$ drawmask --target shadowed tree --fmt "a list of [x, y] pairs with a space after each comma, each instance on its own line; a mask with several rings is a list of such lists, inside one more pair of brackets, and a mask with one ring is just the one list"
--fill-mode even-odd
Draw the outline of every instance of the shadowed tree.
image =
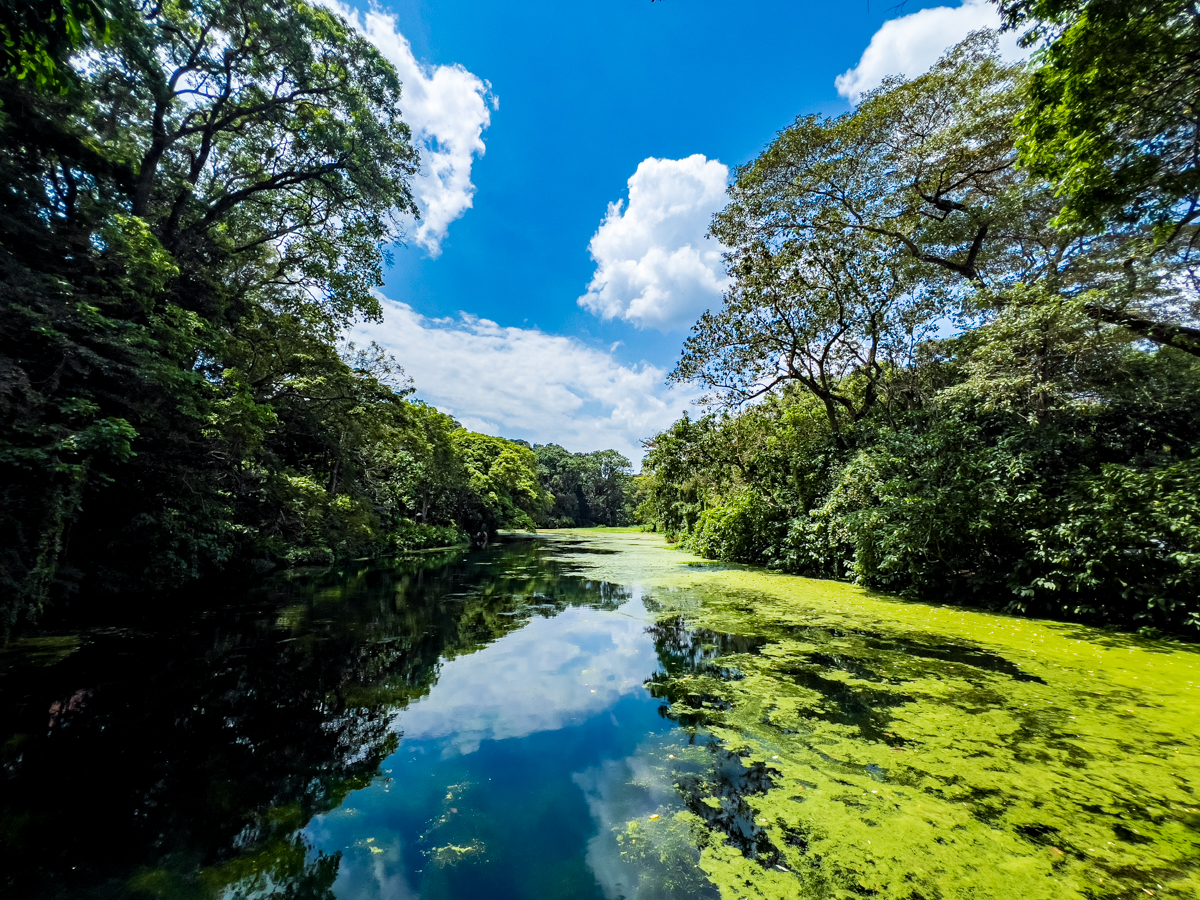
[[[0, 486], [0, 522], [5, 540], [0, 569], [9, 620], [87, 574], [110, 567], [118, 584], [171, 584], [224, 564], [245, 548], [251, 529], [277, 521], [288, 531], [287, 491], [272, 473], [288, 467], [334, 494], [354, 483], [334, 473], [345, 469], [347, 416], [365, 403], [387, 419], [393, 392], [369, 375], [356, 375], [333, 346], [338, 333], [353, 317], [379, 315], [371, 289], [381, 279], [384, 243], [396, 237], [395, 213], [416, 212], [408, 186], [418, 159], [398, 110], [400, 84], [393, 69], [370, 44], [330, 11], [289, 0], [203, 0], [186, 5], [116, 2], [105, 8], [107, 28], [64, 26], [54, 82], [7, 70], [0, 79], [0, 177], [8, 187], [0, 203], [0, 276], [6, 313], [0, 327], [0, 454], [6, 463]], [[341, 541], [372, 515], [357, 499], [346, 513], [330, 508]], [[317, 443], [303, 436], [313, 421], [327, 422]]]

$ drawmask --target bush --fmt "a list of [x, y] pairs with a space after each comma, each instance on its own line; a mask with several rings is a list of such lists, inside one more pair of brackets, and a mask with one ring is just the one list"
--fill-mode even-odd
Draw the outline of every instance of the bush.
[[467, 545], [471, 541], [465, 530], [456, 525], [439, 526], [416, 523], [409, 520], [403, 520], [397, 528], [388, 535], [387, 544], [392, 552], [400, 553]]
[[694, 528], [683, 545], [701, 556], [728, 561], [740, 561], [767, 564], [774, 562], [775, 550], [781, 528], [769, 503], [753, 492], [747, 491], [725, 505], [708, 508], [702, 512]]
[[1106, 465], [1098, 475], [1075, 482], [1060, 520], [1046, 528], [1032, 529], [1027, 536], [1031, 546], [1014, 574], [1012, 588], [1020, 598], [1012, 604], [1019, 609], [1056, 609], [1073, 614], [1166, 626], [1177, 625], [1200, 629], [1200, 485], [1200, 459], [1142, 471], [1121, 465]]

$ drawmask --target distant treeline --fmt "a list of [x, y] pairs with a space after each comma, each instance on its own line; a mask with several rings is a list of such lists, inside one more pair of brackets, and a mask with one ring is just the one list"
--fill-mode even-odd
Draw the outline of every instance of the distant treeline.
[[631, 525], [635, 522], [634, 478], [630, 461], [614, 449], [585, 453], [572, 453], [557, 444], [533, 446], [537, 460], [540, 485], [552, 499], [552, 503], [538, 518], [538, 524], [548, 528]]
[[936, 601], [959, 601], [1025, 613], [1178, 629], [1200, 629], [1200, 139], [1195, 102], [1200, 93], [1200, 20], [1191, 1], [1021, 0], [999, 4], [1006, 19], [1044, 47], [1029, 65], [1007, 64], [988, 33], [974, 34], [920, 78], [888, 80], [844, 116], [799, 118], [753, 162], [741, 168], [711, 234], [726, 246], [730, 286], [722, 308], [706, 313], [693, 329], [673, 378], [707, 386], [714, 409], [700, 418], [686, 417], [653, 439], [643, 467], [641, 516], [703, 555], [858, 583]]

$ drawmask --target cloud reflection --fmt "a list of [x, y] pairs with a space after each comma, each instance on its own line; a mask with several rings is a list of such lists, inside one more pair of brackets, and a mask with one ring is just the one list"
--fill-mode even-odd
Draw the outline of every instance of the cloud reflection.
[[476, 653], [443, 663], [438, 680], [426, 698], [398, 714], [395, 724], [405, 741], [437, 741], [444, 756], [474, 753], [482, 741], [517, 738], [578, 723], [611, 707], [623, 696], [643, 690], [643, 681], [656, 670], [657, 656], [644, 631], [650, 619], [636, 590], [632, 600], [616, 611], [573, 607], [549, 619], [535, 618], [528, 625]]
[[[708, 753], [682, 745], [678, 732], [647, 739], [633, 756], [604, 762], [572, 776], [575, 783], [583, 791], [597, 831], [587, 844], [587, 863], [608, 900], [717, 900], [719, 894], [698, 867], [699, 853], [692, 844], [691, 826], [675, 816], [683, 808], [673, 777], [677, 767], [695, 768], [695, 759]], [[688, 762], [676, 761], [671, 753], [690, 758]], [[629, 831], [632, 822], [637, 832]]]

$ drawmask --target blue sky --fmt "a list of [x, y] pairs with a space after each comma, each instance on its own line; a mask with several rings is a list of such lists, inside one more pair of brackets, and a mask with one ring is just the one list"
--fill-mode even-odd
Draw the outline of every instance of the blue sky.
[[887, 73], [918, 74], [969, 30], [996, 22], [986, 1], [910, 2], [899, 8], [880, 0], [836, 4], [778, 0], [607, 0], [603, 2], [452, 3], [403, 0], [373, 7], [325, 1], [353, 19], [396, 65], [406, 86], [402, 109], [422, 148], [425, 169], [415, 188], [425, 216], [411, 226], [383, 286], [385, 321], [356, 329], [355, 341], [377, 340], [397, 355], [423, 397], [477, 430], [586, 450], [613, 447], [638, 458], [641, 439], [670, 424], [690, 404], [695, 392], [663, 384], [690, 325], [703, 310], [721, 302], [720, 247], [702, 236], [734, 167], [751, 160], [799, 114], [838, 114]]

